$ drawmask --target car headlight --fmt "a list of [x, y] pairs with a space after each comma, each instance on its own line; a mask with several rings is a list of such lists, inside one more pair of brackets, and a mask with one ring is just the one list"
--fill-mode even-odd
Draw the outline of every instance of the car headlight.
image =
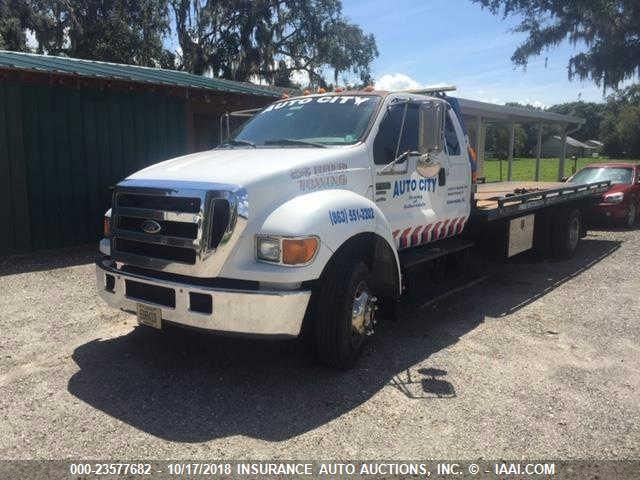
[[604, 196], [603, 201], [606, 203], [621, 203], [624, 199], [624, 193], [622, 192], [615, 192], [617, 193], [608, 194]]
[[295, 266], [307, 265], [314, 259], [318, 249], [319, 241], [317, 237], [313, 236], [292, 238], [273, 236], [257, 236], [256, 244], [258, 260], [273, 263]]

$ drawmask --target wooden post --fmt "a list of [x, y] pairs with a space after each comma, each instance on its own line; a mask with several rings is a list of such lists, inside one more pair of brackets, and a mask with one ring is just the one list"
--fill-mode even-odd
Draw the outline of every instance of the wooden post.
[[513, 160], [515, 144], [515, 122], [510, 122], [509, 143], [508, 159], [507, 180], [512, 182], [513, 170]]
[[566, 126], [563, 125], [561, 135], [561, 143], [559, 163], [558, 172], [558, 181], [562, 181], [564, 174], [566, 155], [566, 141], [567, 139]]
[[535, 177], [535, 181], [539, 181], [540, 179], [541, 154], [542, 152], [542, 130], [543, 126], [541, 122], [538, 125], [536, 152]]

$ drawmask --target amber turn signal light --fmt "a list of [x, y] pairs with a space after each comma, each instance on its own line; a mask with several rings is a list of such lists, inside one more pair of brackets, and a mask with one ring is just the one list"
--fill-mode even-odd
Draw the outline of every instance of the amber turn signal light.
[[104, 236], [105, 238], [110, 236], [110, 217], [106, 216], [104, 217], [103, 226], [103, 230]]
[[314, 237], [299, 239], [282, 239], [282, 260], [284, 264], [295, 265], [308, 264], [314, 257], [318, 247], [318, 240]]

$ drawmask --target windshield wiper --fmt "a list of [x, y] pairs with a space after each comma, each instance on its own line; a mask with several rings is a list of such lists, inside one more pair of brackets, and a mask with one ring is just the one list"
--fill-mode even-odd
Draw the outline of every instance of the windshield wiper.
[[226, 145], [235, 146], [249, 146], [253, 148], [257, 148], [255, 144], [249, 141], [243, 140], [229, 139], [231, 140], [229, 140], [222, 144], [222, 146], [228, 146]]
[[286, 138], [279, 139], [267, 140], [263, 143], [266, 145], [288, 145], [286, 144], [293, 145], [302, 145], [311, 146], [319, 148], [327, 148], [327, 146], [321, 143], [303, 140], [294, 139]]

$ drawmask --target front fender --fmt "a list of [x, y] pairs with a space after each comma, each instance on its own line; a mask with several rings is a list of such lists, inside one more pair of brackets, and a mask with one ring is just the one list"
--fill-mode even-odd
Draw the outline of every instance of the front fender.
[[[274, 209], [256, 229], [257, 233], [296, 237], [310, 235], [314, 235], [320, 238], [320, 249], [315, 259], [310, 265], [303, 267], [291, 267], [274, 265], [258, 262], [253, 258], [241, 263], [239, 258], [228, 266], [234, 265], [235, 272], [228, 271], [227, 275], [237, 278], [248, 278], [246, 274], [249, 270], [256, 275], [253, 279], [272, 282], [300, 282], [319, 278], [325, 266], [335, 251], [349, 239], [361, 233], [375, 233], [387, 243], [394, 255], [399, 276], [400, 274], [398, 255], [391, 229], [383, 213], [371, 200], [348, 190], [323, 190], [295, 197]], [[249, 247], [253, 240], [245, 239], [245, 248]]]
[[381, 210], [370, 200], [356, 193], [346, 190], [325, 190], [299, 196], [285, 203], [272, 212], [266, 219], [262, 227], [262, 233], [295, 236], [317, 234], [330, 250], [334, 252], [348, 239], [360, 233], [371, 232], [380, 235], [395, 252], [395, 243], [390, 226]]

